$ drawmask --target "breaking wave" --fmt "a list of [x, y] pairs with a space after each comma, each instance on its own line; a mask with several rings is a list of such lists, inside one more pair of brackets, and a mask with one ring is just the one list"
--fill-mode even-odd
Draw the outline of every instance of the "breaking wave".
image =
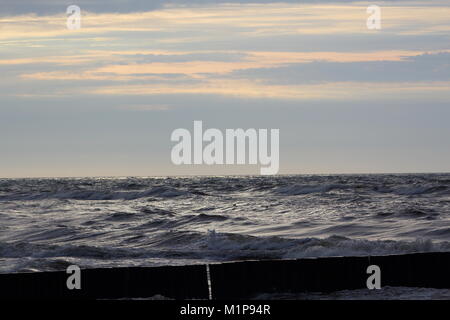
[[134, 259], [158, 260], [183, 259], [196, 263], [204, 261], [230, 261], [258, 259], [289, 259], [315, 257], [358, 256], [369, 256], [426, 252], [441, 252], [450, 251], [450, 242], [434, 243], [428, 240], [404, 241], [374, 241], [354, 239], [338, 236], [332, 236], [324, 239], [314, 238], [293, 239], [277, 237], [258, 237], [229, 233], [218, 233], [211, 231], [206, 234], [191, 232], [165, 232], [151, 239], [144, 239], [144, 243], [138, 243], [130, 247], [115, 247], [87, 245], [62, 245], [34, 244], [27, 242], [6, 243], [0, 241], [0, 258], [5, 259], [10, 258], [42, 259], [47, 258], [56, 259], [60, 261], [93, 259], [109, 261], [115, 265], [125, 264]]

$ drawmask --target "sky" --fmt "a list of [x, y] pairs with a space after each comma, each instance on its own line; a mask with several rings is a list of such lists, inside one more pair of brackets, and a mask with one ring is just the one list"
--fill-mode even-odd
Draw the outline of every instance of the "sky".
[[[241, 1], [199, 0], [150, 1], [136, 0], [74, 0], [70, 2], [51, 0], [0, 0], [0, 177], [137, 176], [259, 174], [259, 165], [219, 166], [175, 166], [171, 161], [171, 133], [178, 128], [193, 129], [193, 120], [201, 120], [205, 128], [231, 129], [240, 128], [280, 129], [280, 174], [450, 172], [450, 0], [410, 1], [406, 0], [362, 2], [317, 0], [280, 2], [266, 0]], [[66, 25], [68, 4], [81, 7], [81, 29], [69, 30]], [[381, 7], [381, 30], [369, 30], [366, 25], [369, 4]]]

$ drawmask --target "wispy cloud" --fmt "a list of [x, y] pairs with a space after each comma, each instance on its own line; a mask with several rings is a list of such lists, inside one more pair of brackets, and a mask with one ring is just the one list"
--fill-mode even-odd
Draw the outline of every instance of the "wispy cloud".
[[[0, 82], [8, 95], [26, 96], [37, 91], [43, 95], [56, 92], [71, 94], [98, 94], [109, 95], [199, 93], [241, 96], [269, 96], [281, 98], [354, 98], [359, 94], [348, 94], [347, 82], [386, 83], [384, 90], [398, 90], [399, 96], [412, 83], [429, 82], [421, 91], [436, 85], [438, 92], [443, 90], [437, 83], [448, 80], [442, 74], [447, 68], [444, 61], [433, 62], [437, 55], [450, 52], [450, 47], [442, 47], [442, 35], [450, 28], [449, 16], [450, 8], [435, 0], [434, 6], [424, 7], [416, 2], [387, 2], [383, 8], [383, 30], [374, 32], [366, 29], [366, 3], [323, 3], [205, 4], [192, 6], [158, 5], [150, 11], [108, 13], [83, 11], [81, 31], [68, 31], [65, 25], [66, 13], [47, 15], [32, 14], [1, 17], [2, 31], [0, 35], [0, 67], [9, 78]], [[416, 49], [402, 48], [402, 41], [409, 44], [411, 35], [422, 36], [429, 33], [434, 45]], [[292, 42], [293, 36], [318, 36], [307, 50], [294, 50], [282, 47]], [[375, 49], [367, 43], [378, 41], [380, 34], [400, 40], [395, 49], [382, 44]], [[329, 43], [343, 39], [351, 45], [339, 50], [316, 50], [324, 43]], [[248, 49], [248, 41], [267, 42], [267, 48]], [[230, 44], [229, 48], [217, 48], [217, 42]], [[415, 59], [427, 54], [432, 56], [426, 61]], [[281, 41], [285, 42], [278, 49], [270, 45]], [[10, 91], [10, 83], [22, 84]], [[33, 50], [27, 52], [24, 48], [33, 46]], [[351, 43], [346, 39], [360, 39]], [[400, 86], [391, 86], [397, 81]]]

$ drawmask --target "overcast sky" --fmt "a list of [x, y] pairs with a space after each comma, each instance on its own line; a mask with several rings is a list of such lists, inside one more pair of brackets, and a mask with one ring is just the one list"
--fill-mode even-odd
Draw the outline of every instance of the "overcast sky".
[[[405, 0], [369, 2], [331, 1], [248, 1], [178, 0], [170, 1], [116, 0], [110, 1], [0, 0], [0, 177], [173, 175], [202, 174], [259, 174], [259, 166], [174, 166], [170, 159], [170, 133], [179, 127], [192, 130], [193, 120], [202, 120], [205, 128], [280, 128], [280, 173], [450, 172], [450, 1], [409, 1]], [[68, 30], [66, 26], [66, 6], [74, 3], [82, 8], [82, 26], [80, 30]], [[382, 30], [367, 30], [367, 7], [371, 4], [380, 5], [382, 12]]]

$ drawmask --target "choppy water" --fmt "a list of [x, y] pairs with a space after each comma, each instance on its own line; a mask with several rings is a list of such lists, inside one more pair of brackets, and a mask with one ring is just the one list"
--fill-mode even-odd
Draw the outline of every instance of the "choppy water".
[[68, 264], [75, 263], [83, 267], [106, 266], [143, 266], [171, 264], [186, 264], [248, 259], [269, 259], [323, 256], [404, 253], [427, 251], [450, 251], [450, 174], [427, 175], [351, 175], [317, 176], [144, 178], [16, 179], [0, 179], [0, 272], [5, 272], [64, 269]]

